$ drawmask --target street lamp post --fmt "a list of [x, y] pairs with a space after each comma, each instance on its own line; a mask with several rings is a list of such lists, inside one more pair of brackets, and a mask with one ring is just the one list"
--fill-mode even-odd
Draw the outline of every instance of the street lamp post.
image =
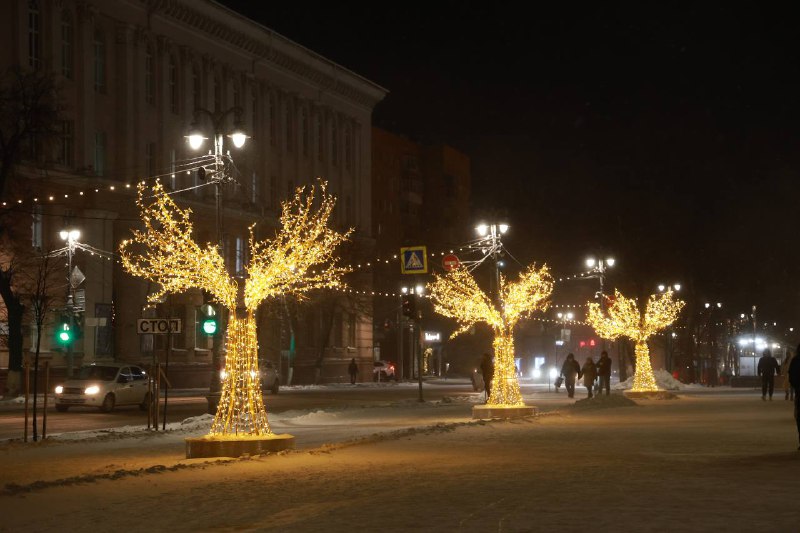
[[[586, 265], [591, 269], [590, 274], [586, 277], [593, 278], [597, 278], [599, 281], [599, 290], [596, 295], [600, 301], [600, 309], [605, 310], [604, 286], [607, 268], [612, 268], [615, 264], [615, 259], [612, 257], [608, 257], [604, 259], [596, 259], [593, 257], [586, 258]], [[605, 339], [601, 338], [601, 349], [606, 350]]]
[[[563, 313], [558, 311], [557, 316], [562, 326], [560, 331], [562, 339], [557, 339], [555, 343], [556, 348], [555, 351], [555, 365], [558, 370], [558, 346], [559, 346], [564, 344], [563, 333], [567, 322], [574, 320], [574, 313], [570, 312]], [[558, 344], [560, 340], [561, 344]]]
[[68, 315], [69, 325], [69, 335], [71, 336], [67, 345], [67, 352], [66, 356], [67, 368], [67, 377], [73, 377], [73, 360], [74, 324], [75, 294], [72, 272], [73, 268], [73, 257], [76, 247], [77, 241], [80, 237], [80, 231], [75, 228], [70, 230], [63, 230], [58, 234], [67, 244], [68, 267], [67, 278], [68, 283], [67, 288], [66, 307]]
[[[672, 372], [674, 367], [673, 356], [675, 338], [678, 336], [674, 333], [672, 325], [670, 325], [667, 334], [667, 351], [665, 365], [668, 371]], [[674, 283], [668, 286], [662, 283], [657, 286], [659, 292], [669, 291], [678, 292], [681, 290], [682, 285], [679, 283]]]
[[[202, 108], [196, 108], [194, 112], [194, 121], [186, 138], [191, 148], [197, 150], [201, 148], [206, 138], [198, 123], [201, 117], [205, 117], [211, 121], [214, 139], [214, 172], [210, 180], [215, 186], [216, 231], [218, 249], [222, 252], [223, 248], [222, 217], [222, 186], [226, 183], [232, 182], [233, 178], [225, 171], [225, 161], [231, 159], [230, 152], [225, 153], [224, 144], [227, 119], [231, 114], [234, 118], [234, 127], [227, 136], [236, 148], [242, 148], [248, 137], [239, 125], [239, 117], [242, 112], [241, 107], [235, 106], [223, 111], [217, 111], [213, 112]], [[212, 373], [209, 400], [209, 413], [216, 412], [217, 396], [221, 389], [219, 371], [221, 367], [221, 353], [222, 343], [220, 337], [228, 318], [224, 316], [224, 308], [219, 308], [220, 328], [214, 341], [212, 356]]]
[[[418, 400], [423, 403], [422, 376], [423, 372], [422, 355], [419, 345], [419, 328], [415, 328], [415, 324], [418, 319], [418, 312], [415, 305], [415, 315], [409, 318], [410, 338], [411, 340], [409, 348], [410, 354], [410, 364], [411, 368], [409, 374], [413, 378], [413, 368], [415, 361], [417, 368], [417, 374], [419, 390], [419, 395]], [[424, 286], [420, 285], [413, 287], [402, 287], [401, 292], [405, 295], [409, 294], [416, 298], [422, 295], [424, 291]]]
[[492, 299], [496, 306], [500, 307], [500, 276], [499, 272], [500, 264], [499, 257], [502, 247], [501, 236], [508, 231], [509, 225], [504, 223], [496, 224], [497, 223], [487, 224], [482, 223], [475, 228], [480, 238], [481, 244], [486, 244], [488, 247], [487, 254], [491, 255], [494, 265], [493, 274], [491, 279], [492, 283], [491, 289]]

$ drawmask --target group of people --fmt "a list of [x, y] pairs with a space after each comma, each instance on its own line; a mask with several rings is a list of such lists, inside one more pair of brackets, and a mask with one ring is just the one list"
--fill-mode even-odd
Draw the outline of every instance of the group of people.
[[569, 397], [573, 399], [575, 392], [575, 385], [578, 379], [583, 378], [583, 383], [587, 390], [589, 399], [594, 396], [593, 388], [596, 380], [599, 382], [598, 393], [602, 393], [604, 388], [607, 396], [610, 392], [611, 360], [606, 351], [602, 351], [599, 359], [596, 365], [591, 356], [587, 357], [582, 367], [575, 358], [574, 353], [569, 353], [561, 368], [560, 376], [562, 377]]

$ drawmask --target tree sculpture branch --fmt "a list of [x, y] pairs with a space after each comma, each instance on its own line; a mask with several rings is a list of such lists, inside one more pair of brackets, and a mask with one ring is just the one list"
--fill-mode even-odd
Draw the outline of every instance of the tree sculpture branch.
[[539, 310], [546, 310], [550, 304], [549, 298], [553, 290], [553, 280], [546, 265], [539, 269], [533, 263], [520, 275], [520, 279], [514, 283], [505, 283], [505, 279], [501, 279], [503, 310], [506, 327], [512, 329], [520, 320], [528, 317], [533, 312]]
[[484, 322], [494, 329], [503, 329], [503, 318], [487, 296], [480, 288], [472, 275], [464, 269], [457, 269], [445, 276], [436, 275], [433, 282], [428, 286], [430, 296], [435, 312], [447, 317], [455, 319], [460, 327], [451, 335], [452, 339], [465, 332], [477, 323]]
[[319, 182], [320, 206], [315, 208], [315, 198], [318, 188], [314, 186], [297, 188], [294, 199], [283, 203], [281, 218], [282, 229], [272, 240], [256, 241], [252, 226], [250, 232], [251, 261], [247, 267], [248, 279], [245, 288], [245, 307], [253, 311], [267, 298], [290, 293], [300, 297], [305, 293], [314, 289], [340, 287], [342, 275], [350, 271], [348, 267], [339, 266], [333, 251], [350, 236], [352, 229], [342, 234], [327, 226], [335, 204], [335, 198], [326, 193], [326, 183]]
[[202, 247], [196, 243], [192, 236], [193, 226], [190, 220], [191, 210], [179, 208], [165, 191], [160, 183], [156, 182], [152, 187], [153, 201], [149, 203], [145, 193], [148, 189], [143, 183], [139, 183], [137, 201], [144, 225], [144, 230], [134, 230], [132, 239], [123, 241], [120, 246], [123, 267], [131, 274], [159, 284], [161, 289], [148, 297], [151, 303], [158, 301], [170, 293], [179, 293], [191, 288], [203, 289], [213, 295], [216, 300], [229, 310], [235, 310], [238, 291], [237, 283], [227, 272], [224, 261], [216, 245], [209, 243]]

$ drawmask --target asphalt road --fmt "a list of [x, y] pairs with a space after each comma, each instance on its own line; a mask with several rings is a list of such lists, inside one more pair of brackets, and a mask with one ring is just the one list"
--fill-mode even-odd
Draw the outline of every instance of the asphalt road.
[[[403, 384], [399, 386], [391, 383], [384, 385], [355, 386], [351, 388], [343, 385], [317, 388], [282, 388], [278, 395], [268, 394], [264, 397], [268, 413], [278, 413], [290, 410], [322, 409], [353, 404], [366, 405], [419, 398], [419, 389], [413, 384]], [[133, 425], [147, 425], [147, 413], [136, 406], [117, 407], [112, 413], [104, 413], [95, 408], [73, 407], [66, 413], [56, 412], [51, 402], [47, 410], [47, 434], [112, 428]], [[207, 399], [198, 391], [189, 396], [183, 391], [172, 393], [167, 402], [167, 423], [181, 421], [189, 417], [201, 415], [208, 411]], [[11, 405], [0, 408], [0, 440], [23, 438], [24, 412], [22, 405]], [[423, 398], [428, 401], [440, 400], [444, 396], [476, 394], [465, 380], [440, 383], [435, 386], [424, 386]], [[40, 435], [42, 424], [42, 412], [40, 403], [38, 417]]]

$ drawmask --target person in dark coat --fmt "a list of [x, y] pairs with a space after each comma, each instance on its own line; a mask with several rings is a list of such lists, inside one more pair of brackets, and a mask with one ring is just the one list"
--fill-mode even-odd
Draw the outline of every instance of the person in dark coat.
[[494, 372], [494, 364], [491, 357], [487, 352], [482, 355], [480, 366], [484, 381], [484, 385], [486, 393], [486, 400], [490, 399], [492, 382]]
[[[794, 391], [794, 413], [798, 434], [798, 438], [800, 441], [800, 344], [798, 350], [790, 363], [788, 371], [790, 384]], [[800, 451], [800, 446], [798, 446], [798, 450]]]
[[584, 385], [587, 389], [588, 393], [588, 398], [593, 398], [593, 390], [594, 382], [596, 378], [597, 374], [596, 366], [590, 355], [586, 360], [581, 370]]
[[358, 367], [356, 363], [354, 358], [351, 358], [351, 362], [349, 363], [348, 370], [350, 377], [351, 384], [355, 384], [356, 382], [356, 378], [358, 374]]
[[775, 374], [780, 375], [780, 367], [776, 359], [771, 354], [770, 349], [765, 349], [758, 363], [757, 369], [758, 373], [762, 380], [762, 400], [766, 400], [767, 393], [769, 397], [770, 402], [773, 395]]
[[565, 386], [568, 393], [568, 397], [573, 398], [575, 390], [575, 384], [577, 379], [581, 377], [581, 369], [579, 364], [575, 359], [573, 353], [569, 353], [562, 366], [560, 375], [564, 377]]
[[605, 350], [601, 352], [601, 356], [596, 366], [599, 380], [599, 393], [602, 393], [604, 387], [606, 391], [606, 395], [610, 394], [611, 360], [608, 355], [608, 354]]

